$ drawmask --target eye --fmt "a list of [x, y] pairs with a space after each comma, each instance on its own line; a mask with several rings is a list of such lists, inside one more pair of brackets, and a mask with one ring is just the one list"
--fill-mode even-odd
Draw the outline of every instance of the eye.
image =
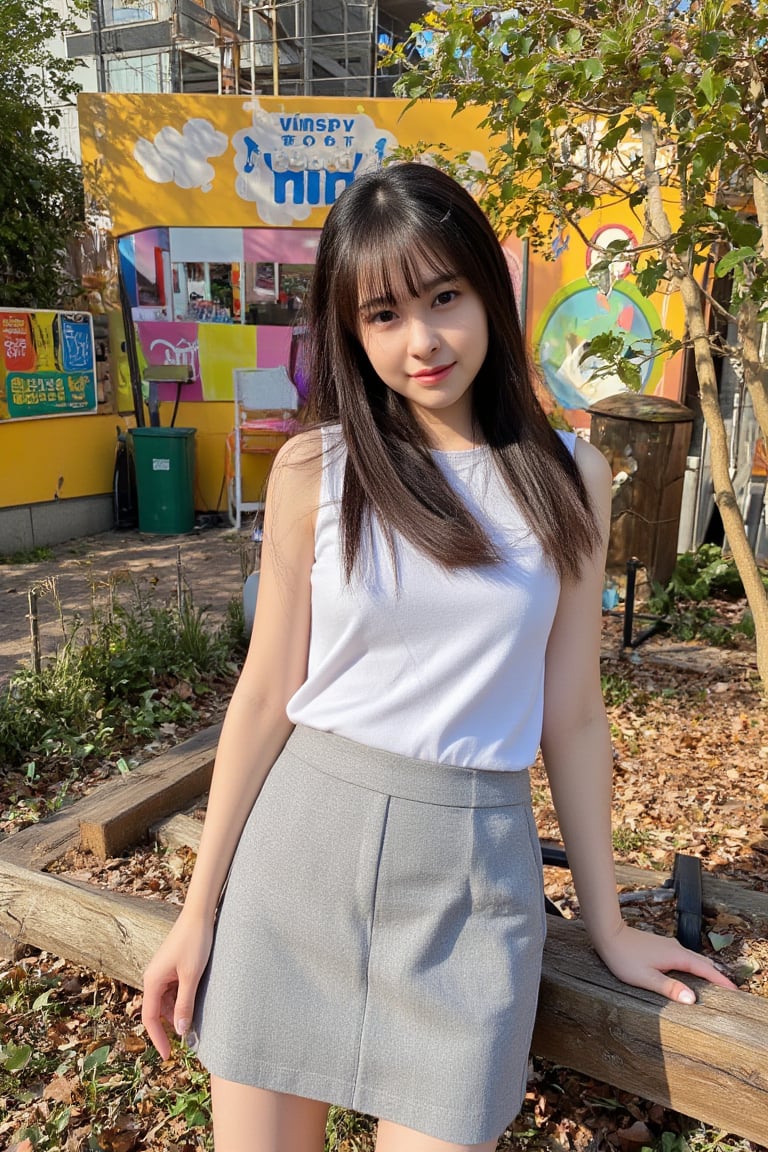
[[434, 302], [438, 305], [445, 305], [451, 303], [454, 299], [458, 297], [459, 293], [456, 289], [453, 289], [441, 291], [436, 297]]
[[386, 325], [396, 318], [396, 313], [390, 309], [382, 309], [366, 318], [366, 323], [371, 324]]

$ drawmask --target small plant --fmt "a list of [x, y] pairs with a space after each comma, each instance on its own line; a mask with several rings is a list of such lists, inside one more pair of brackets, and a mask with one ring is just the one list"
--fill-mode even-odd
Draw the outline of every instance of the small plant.
[[39, 562], [51, 560], [55, 558], [54, 552], [50, 548], [43, 546], [18, 551], [9, 555], [0, 555], [0, 564], [31, 564]]
[[348, 1111], [332, 1105], [329, 1112], [326, 1130], [325, 1152], [369, 1152], [373, 1147], [376, 1125], [374, 1120], [369, 1117]]
[[[655, 582], [648, 606], [651, 612], [665, 618], [666, 626], [674, 637], [685, 641], [698, 639], [715, 646], [730, 646], [740, 634], [752, 640], [755, 634], [754, 622], [750, 612], [746, 609], [739, 621], [728, 625], [718, 622], [716, 611], [703, 601], [715, 598], [734, 600], [744, 596], [742, 583], [733, 560], [723, 556], [720, 548], [712, 544], [704, 544], [695, 552], [681, 554], [666, 588]], [[768, 577], [764, 576], [764, 582], [768, 588]]]
[[624, 824], [613, 829], [612, 840], [614, 850], [619, 853], [630, 853], [639, 851], [646, 846], [651, 838], [650, 833], [631, 828]]
[[40, 587], [42, 594], [52, 594], [58, 609], [64, 638], [58, 653], [39, 670], [26, 669], [14, 675], [0, 697], [0, 764], [22, 770], [28, 786], [44, 782], [47, 767], [55, 761], [71, 770], [93, 755], [103, 757], [121, 746], [123, 739], [150, 738], [165, 725], [185, 725], [195, 718], [195, 699], [210, 689], [211, 682], [234, 678], [244, 647], [242, 609], [232, 604], [221, 627], [209, 624], [205, 609], [196, 608], [188, 595], [177, 605], [159, 605], [142, 596], [134, 585], [132, 601], [125, 606], [117, 600], [115, 584], [109, 585], [106, 611], [94, 601], [89, 622], [79, 619], [65, 625], [55, 585]]
[[186, 1128], [205, 1128], [211, 1125], [211, 1098], [208, 1076], [197, 1061], [183, 1045], [178, 1045], [178, 1054], [183, 1063], [183, 1067], [176, 1079], [177, 1088], [159, 1091], [156, 1097], [157, 1101], [170, 1117], [181, 1117]]
[[601, 674], [601, 685], [603, 697], [607, 707], [615, 707], [625, 703], [631, 696], [633, 692], [633, 685], [629, 679], [616, 673]]

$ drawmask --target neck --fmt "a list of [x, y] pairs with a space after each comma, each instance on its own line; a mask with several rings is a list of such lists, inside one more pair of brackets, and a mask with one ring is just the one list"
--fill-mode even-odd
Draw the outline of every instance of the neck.
[[439, 451], [461, 451], [473, 448], [484, 442], [479, 430], [474, 427], [470, 409], [463, 412], [434, 412], [417, 409], [414, 414], [424, 430], [430, 447]]

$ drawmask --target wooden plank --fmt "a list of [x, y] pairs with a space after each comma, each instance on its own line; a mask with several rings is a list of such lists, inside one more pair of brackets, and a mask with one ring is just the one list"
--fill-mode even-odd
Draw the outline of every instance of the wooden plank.
[[152, 824], [186, 806], [208, 790], [221, 724], [197, 733], [173, 750], [142, 765], [129, 774], [109, 782], [103, 786], [99, 796], [80, 817], [80, 846], [103, 859], [118, 855], [127, 848], [145, 839]]
[[728, 991], [694, 981], [700, 1002], [692, 1008], [671, 1003], [658, 996], [625, 986], [611, 976], [590, 949], [581, 923], [552, 918], [549, 922], [537, 1021], [532, 1048], [534, 1053], [751, 1140], [764, 1141], [768, 1132], [768, 1004], [759, 997]]
[[151, 832], [158, 844], [166, 848], [173, 849], [184, 847], [189, 848], [197, 854], [203, 826], [203, 822], [187, 815], [178, 813], [152, 826]]
[[81, 800], [40, 821], [8, 836], [0, 844], [0, 860], [9, 860], [20, 866], [43, 869], [79, 844], [79, 813], [86, 800]]
[[17, 945], [30, 944], [139, 988], [143, 970], [178, 915], [179, 908], [166, 903], [104, 890], [66, 878], [20, 867], [7, 860], [0, 860], [0, 931]]
[[[725, 879], [710, 873], [705, 870], [702, 874], [703, 896], [703, 908], [710, 915], [728, 911], [736, 913], [742, 912], [760, 919], [768, 920], [768, 893], [750, 889], [734, 880]], [[666, 871], [653, 871], [630, 865], [616, 864], [616, 881], [621, 885], [634, 888], [647, 887], [661, 887], [672, 873]]]
[[[150, 826], [161, 816], [185, 806], [207, 790], [210, 780], [210, 771], [221, 728], [220, 724], [200, 731], [176, 747], [136, 768], [129, 775], [105, 781], [87, 796], [42, 821], [14, 833], [0, 843], [0, 858], [31, 868], [44, 869], [72, 849], [81, 845], [81, 823], [99, 829], [106, 827], [112, 843], [121, 843], [120, 852], [131, 845], [130, 831], [138, 829], [137, 840], [145, 837]], [[134, 811], [123, 812], [123, 807], [139, 801], [140, 796], [147, 814], [146, 822], [141, 818], [141, 805]], [[106, 836], [97, 831], [95, 835], [98, 844], [105, 846]], [[125, 828], [119, 828], [125, 815]]]

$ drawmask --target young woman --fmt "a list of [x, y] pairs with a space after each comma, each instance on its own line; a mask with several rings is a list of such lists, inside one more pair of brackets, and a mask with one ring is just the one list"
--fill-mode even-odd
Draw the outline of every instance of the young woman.
[[469, 195], [443, 172], [407, 163], [356, 180], [329, 213], [306, 306], [311, 411], [320, 426], [295, 437], [277, 456], [269, 486], [259, 594], [251, 647], [224, 723], [198, 859], [183, 912], [145, 974], [144, 1024], [163, 1057], [170, 1052], [163, 1017], [194, 1045], [211, 1073], [216, 1152], [321, 1152], [330, 1102], [379, 1116], [377, 1152], [490, 1152], [522, 1102], [545, 932], [540, 858], [526, 771], [541, 745], [586, 927], [599, 954], [618, 978], [689, 1004], [695, 994], [667, 971], [676, 969], [731, 986], [707, 959], [621, 923], [613, 872], [610, 808], [611, 751], [599, 677], [600, 606], [612, 477], [601, 454], [574, 437], [553, 433], [535, 397], [506, 262], [489, 223]]

